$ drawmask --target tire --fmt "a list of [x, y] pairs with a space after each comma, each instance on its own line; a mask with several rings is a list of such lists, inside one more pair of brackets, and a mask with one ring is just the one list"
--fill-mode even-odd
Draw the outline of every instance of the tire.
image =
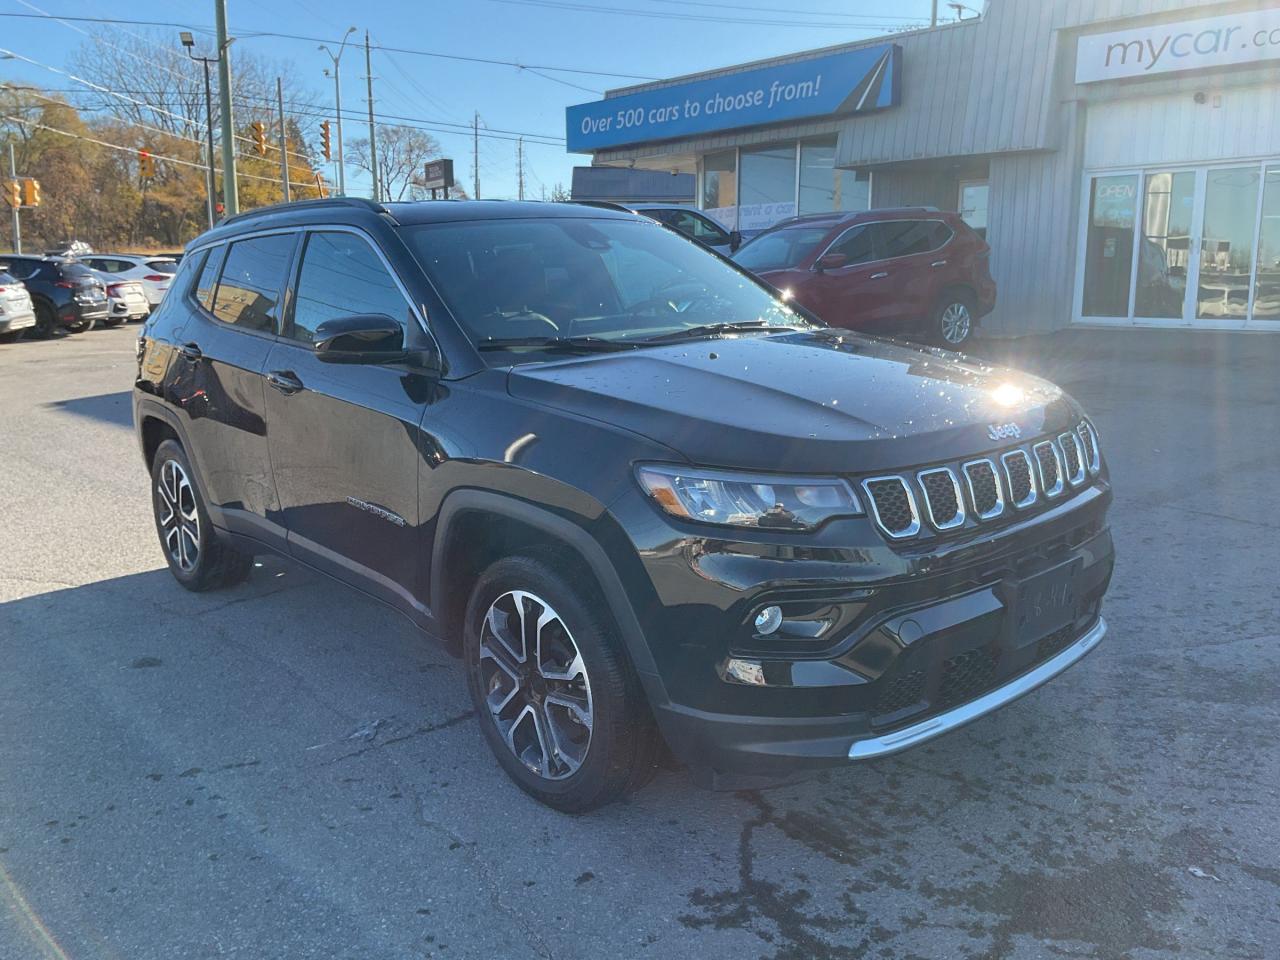
[[[500, 765], [522, 790], [547, 805], [566, 813], [580, 813], [608, 804], [645, 785], [657, 768], [661, 741], [640, 685], [602, 599], [562, 576], [544, 558], [512, 557], [496, 562], [479, 577], [467, 605], [463, 646], [470, 691], [481, 728]], [[523, 607], [528, 631], [511, 632], [507, 627], [518, 620], [518, 607]]]
[[18, 342], [23, 336], [26, 331], [25, 330], [11, 331], [0, 333], [0, 344], [12, 344]]
[[930, 331], [930, 339], [938, 345], [948, 349], [959, 349], [968, 344], [972, 336], [976, 323], [973, 312], [974, 308], [972, 300], [967, 294], [958, 293], [943, 297], [935, 308], [931, 318]]
[[151, 491], [154, 518], [161, 546], [173, 576], [186, 589], [199, 592], [231, 586], [246, 579], [252, 567], [252, 557], [237, 550], [218, 537], [210, 521], [184, 449], [175, 440], [166, 440], [159, 447], [153, 460], [151, 475]]
[[73, 333], [84, 333], [93, 330], [96, 324], [96, 318], [90, 318], [78, 321], [75, 323], [68, 325], [68, 330]]
[[36, 317], [36, 324], [32, 331], [35, 336], [41, 339], [48, 339], [56, 335], [58, 331], [58, 323], [56, 313], [51, 305], [44, 301], [35, 301], [34, 310]]

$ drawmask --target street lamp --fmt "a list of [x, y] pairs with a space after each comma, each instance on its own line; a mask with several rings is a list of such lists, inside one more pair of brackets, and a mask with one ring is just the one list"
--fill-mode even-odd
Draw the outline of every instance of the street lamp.
[[208, 144], [207, 195], [207, 212], [210, 229], [215, 225], [215, 199], [216, 185], [214, 169], [214, 133], [211, 102], [210, 64], [220, 62], [218, 57], [211, 58], [194, 55], [194, 39], [190, 31], [181, 31], [179, 40], [192, 60], [202, 62], [204, 70], [204, 79], [206, 99], [206, 112]]
[[[351, 25], [343, 36], [336, 56], [327, 45], [321, 44], [317, 49], [325, 52], [331, 57], [333, 64], [333, 75], [335, 87], [335, 102], [337, 126], [337, 163], [338, 195], [345, 195], [345, 172], [343, 156], [342, 111], [341, 103], [340, 82], [340, 59], [348, 37], [356, 31], [356, 27]], [[325, 76], [329, 76], [329, 69], [324, 69]]]

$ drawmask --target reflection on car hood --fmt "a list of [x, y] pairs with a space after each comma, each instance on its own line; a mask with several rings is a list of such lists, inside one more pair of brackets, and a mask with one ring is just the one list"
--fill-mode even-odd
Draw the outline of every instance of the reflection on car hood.
[[515, 366], [508, 377], [512, 396], [629, 430], [664, 444], [694, 462], [707, 465], [798, 472], [871, 472], [977, 455], [1047, 431], [1067, 429], [1080, 412], [1058, 388], [1038, 378], [937, 351], [916, 349], [881, 340], [823, 332], [734, 337]]

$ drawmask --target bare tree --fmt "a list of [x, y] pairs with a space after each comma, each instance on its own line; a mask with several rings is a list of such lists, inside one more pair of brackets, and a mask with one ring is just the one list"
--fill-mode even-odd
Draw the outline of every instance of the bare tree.
[[[441, 155], [440, 145], [431, 135], [417, 128], [384, 124], [377, 126], [378, 177], [379, 195], [382, 199], [396, 201], [425, 195], [421, 185], [425, 175], [425, 163]], [[368, 138], [350, 141], [346, 155], [348, 161], [368, 174], [371, 168]]]

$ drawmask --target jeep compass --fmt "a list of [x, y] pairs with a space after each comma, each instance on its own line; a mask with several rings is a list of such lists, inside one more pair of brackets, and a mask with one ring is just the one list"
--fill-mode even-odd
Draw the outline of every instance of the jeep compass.
[[740, 785], [892, 754], [946, 733], [1023, 695], [1080, 660], [1105, 634], [1100, 607], [1112, 573], [1108, 475], [1097, 432], [1078, 404], [1051, 383], [956, 355], [901, 346], [826, 327], [739, 268], [656, 222], [631, 213], [567, 204], [440, 201], [381, 205], [349, 198], [287, 204], [235, 216], [195, 240], [139, 341], [134, 411], [161, 548], [175, 579], [191, 591], [227, 586], [250, 575], [252, 555], [274, 550], [392, 605], [462, 657], [478, 723], [498, 762], [523, 790], [560, 810], [582, 811], [617, 798], [652, 775], [663, 743], [709, 785]]

